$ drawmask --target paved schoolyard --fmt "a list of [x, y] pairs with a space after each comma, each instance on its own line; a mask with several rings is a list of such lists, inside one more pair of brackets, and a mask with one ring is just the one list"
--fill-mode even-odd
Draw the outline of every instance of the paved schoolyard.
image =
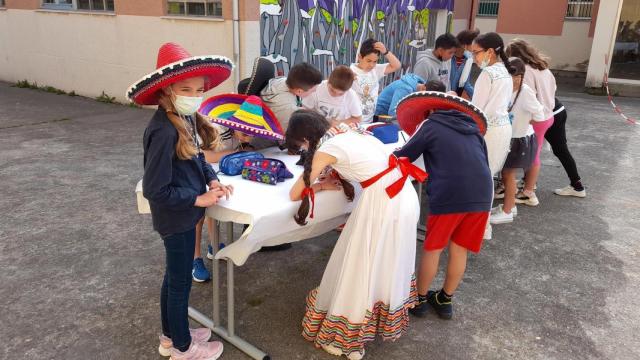
[[[159, 290], [163, 268], [163, 244], [152, 230], [149, 216], [136, 214], [134, 186], [142, 174], [142, 133], [151, 111], [14, 87], [0, 82], [0, 339], [0, 359], [160, 359], [156, 351], [159, 328]], [[586, 199], [566, 199], [551, 194], [553, 189], [568, 184], [563, 170], [549, 152], [545, 152], [538, 195], [542, 204], [537, 208], [520, 207], [515, 223], [494, 227], [494, 239], [486, 243], [480, 255], [470, 257], [467, 274], [455, 298], [456, 319], [446, 322], [433, 316], [412, 320], [409, 331], [394, 344], [377, 341], [367, 346], [367, 359], [640, 359], [640, 256], [640, 196], [636, 187], [639, 175], [640, 127], [626, 124], [612, 112], [605, 98], [565, 90], [559, 94], [569, 110], [568, 130], [571, 147], [589, 194]], [[296, 244], [286, 253], [256, 254], [236, 272], [237, 333], [278, 359], [335, 359], [301, 338], [300, 327], [306, 293], [318, 284], [337, 235], [332, 233]], [[194, 284], [191, 304], [205, 311], [211, 298], [210, 284]], [[617, 99], [617, 103], [630, 115], [640, 116], [640, 99]], [[248, 359], [245, 355], [227, 344], [223, 359]]]

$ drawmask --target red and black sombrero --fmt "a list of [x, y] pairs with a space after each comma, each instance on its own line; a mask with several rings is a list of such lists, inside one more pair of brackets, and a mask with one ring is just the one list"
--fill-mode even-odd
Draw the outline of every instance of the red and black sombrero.
[[413, 93], [405, 97], [398, 103], [397, 110], [397, 119], [400, 126], [405, 132], [411, 136], [419, 125], [427, 119], [429, 111], [444, 110], [456, 110], [464, 113], [468, 115], [476, 122], [481, 134], [485, 135], [487, 128], [487, 121], [485, 113], [469, 101], [457, 96], [435, 91], [423, 91]]
[[231, 71], [233, 67], [231, 60], [225, 57], [215, 55], [193, 56], [187, 52], [184, 48], [177, 44], [173, 43], [166, 43], [160, 47], [158, 54], [156, 66], [157, 70], [145, 76], [130, 86], [125, 95], [133, 102], [139, 105], [158, 105], [158, 93], [161, 89], [179, 81], [189, 78], [201, 76], [205, 78], [205, 92], [217, 86], [224, 81], [231, 75]]

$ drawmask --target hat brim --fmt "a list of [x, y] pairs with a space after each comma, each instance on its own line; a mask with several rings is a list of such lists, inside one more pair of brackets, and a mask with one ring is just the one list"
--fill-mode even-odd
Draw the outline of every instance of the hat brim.
[[272, 62], [262, 57], [258, 57], [255, 61], [251, 76], [247, 79], [244, 79], [238, 86], [238, 93], [249, 95], [254, 95], [259, 96], [262, 89], [267, 85], [269, 81], [275, 77], [275, 67]]
[[480, 133], [484, 135], [487, 129], [487, 121], [486, 116], [483, 111], [467, 100], [457, 96], [435, 91], [422, 91], [413, 93], [405, 97], [398, 103], [397, 110], [397, 119], [400, 126], [405, 132], [411, 136], [422, 122], [426, 120], [429, 111], [444, 110], [456, 110], [464, 113], [470, 116], [478, 126]]
[[127, 91], [126, 96], [133, 102], [139, 105], [158, 105], [158, 93], [161, 89], [179, 81], [194, 77], [201, 76], [205, 78], [205, 91], [211, 90], [230, 77], [233, 66], [232, 63], [228, 58], [220, 56], [199, 56], [185, 59], [165, 66], [145, 76], [133, 84]]
[[221, 94], [207, 99], [202, 104], [199, 110], [200, 113], [209, 117], [213, 122], [249, 135], [275, 141], [280, 141], [284, 140], [284, 134], [281, 126], [275, 115], [270, 108], [262, 104], [263, 117], [273, 131], [270, 131], [264, 128], [259, 128], [243, 122], [234, 118], [232, 114], [239, 109], [244, 102], [249, 96], [241, 94]]

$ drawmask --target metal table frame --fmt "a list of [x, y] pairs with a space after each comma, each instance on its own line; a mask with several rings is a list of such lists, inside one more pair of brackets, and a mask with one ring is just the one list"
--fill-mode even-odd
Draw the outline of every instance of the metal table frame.
[[[229, 260], [225, 260], [227, 264], [227, 320], [226, 327], [222, 326], [220, 318], [220, 293], [221, 288], [219, 266], [220, 260], [216, 259], [215, 256], [219, 248], [220, 230], [218, 221], [214, 219], [213, 250], [214, 259], [212, 261], [212, 283], [213, 319], [211, 319], [193, 307], [189, 306], [188, 310], [188, 314], [192, 319], [206, 327], [210, 328], [213, 332], [252, 358], [258, 360], [270, 360], [270, 356], [245, 340], [235, 334], [235, 307], [234, 288], [235, 284], [234, 279], [234, 266], [233, 262]], [[234, 240], [233, 233], [233, 222], [227, 222], [227, 244], [231, 244]]]
[[[215, 258], [219, 248], [220, 230], [220, 223], [214, 219], [214, 229], [212, 246], [214, 258], [212, 261], [212, 309], [213, 319], [208, 318], [205, 314], [190, 306], [188, 309], [188, 314], [193, 320], [210, 329], [216, 334], [229, 343], [245, 353], [252, 358], [258, 360], [270, 360], [270, 356], [266, 353], [235, 334], [235, 321], [234, 268], [235, 266], [231, 260], [224, 260], [227, 264], [227, 323], [225, 328], [222, 324], [220, 317], [220, 310], [221, 306], [220, 302], [221, 282], [219, 269], [220, 261], [222, 261]], [[227, 244], [229, 245], [234, 241], [233, 228], [233, 222], [226, 222]], [[426, 232], [426, 227], [419, 222], [418, 227], [419, 232], [417, 240], [421, 241], [425, 238], [419, 231]], [[422, 205], [422, 196], [423, 184], [418, 182], [417, 187], [418, 197]]]

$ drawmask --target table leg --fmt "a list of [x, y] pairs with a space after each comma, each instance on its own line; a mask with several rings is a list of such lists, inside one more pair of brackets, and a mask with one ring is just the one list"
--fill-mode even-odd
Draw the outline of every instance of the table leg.
[[[227, 307], [228, 311], [227, 328], [221, 327], [219, 309], [220, 309], [219, 296], [220, 291], [219, 270], [218, 266], [219, 260], [213, 259], [213, 269], [214, 273], [212, 281], [213, 285], [213, 314], [215, 321], [209, 318], [193, 307], [188, 307], [188, 314], [190, 318], [203, 325], [211, 329], [214, 333], [252, 358], [258, 360], [270, 360], [270, 356], [243, 339], [235, 335], [234, 330], [235, 325], [234, 310], [234, 282], [233, 265], [232, 261], [227, 260]], [[216, 220], [214, 228], [214, 242], [213, 246], [214, 256], [218, 250], [218, 246], [220, 235], [218, 223]], [[228, 242], [227, 244], [231, 244], [233, 240], [233, 223], [229, 222], [227, 226]]]
[[212, 247], [214, 258], [212, 261], [212, 288], [213, 304], [213, 324], [220, 324], [220, 287], [219, 264], [219, 260], [215, 258], [215, 256], [219, 250], [220, 229], [220, 225], [217, 220], [211, 219], [214, 223], [214, 229]]
[[[234, 265], [232, 261], [227, 260], [227, 325], [228, 332], [230, 336], [234, 336], [235, 328], [234, 305]], [[233, 236], [233, 223], [228, 221], [227, 228], [227, 245], [231, 245], [234, 239]]]

